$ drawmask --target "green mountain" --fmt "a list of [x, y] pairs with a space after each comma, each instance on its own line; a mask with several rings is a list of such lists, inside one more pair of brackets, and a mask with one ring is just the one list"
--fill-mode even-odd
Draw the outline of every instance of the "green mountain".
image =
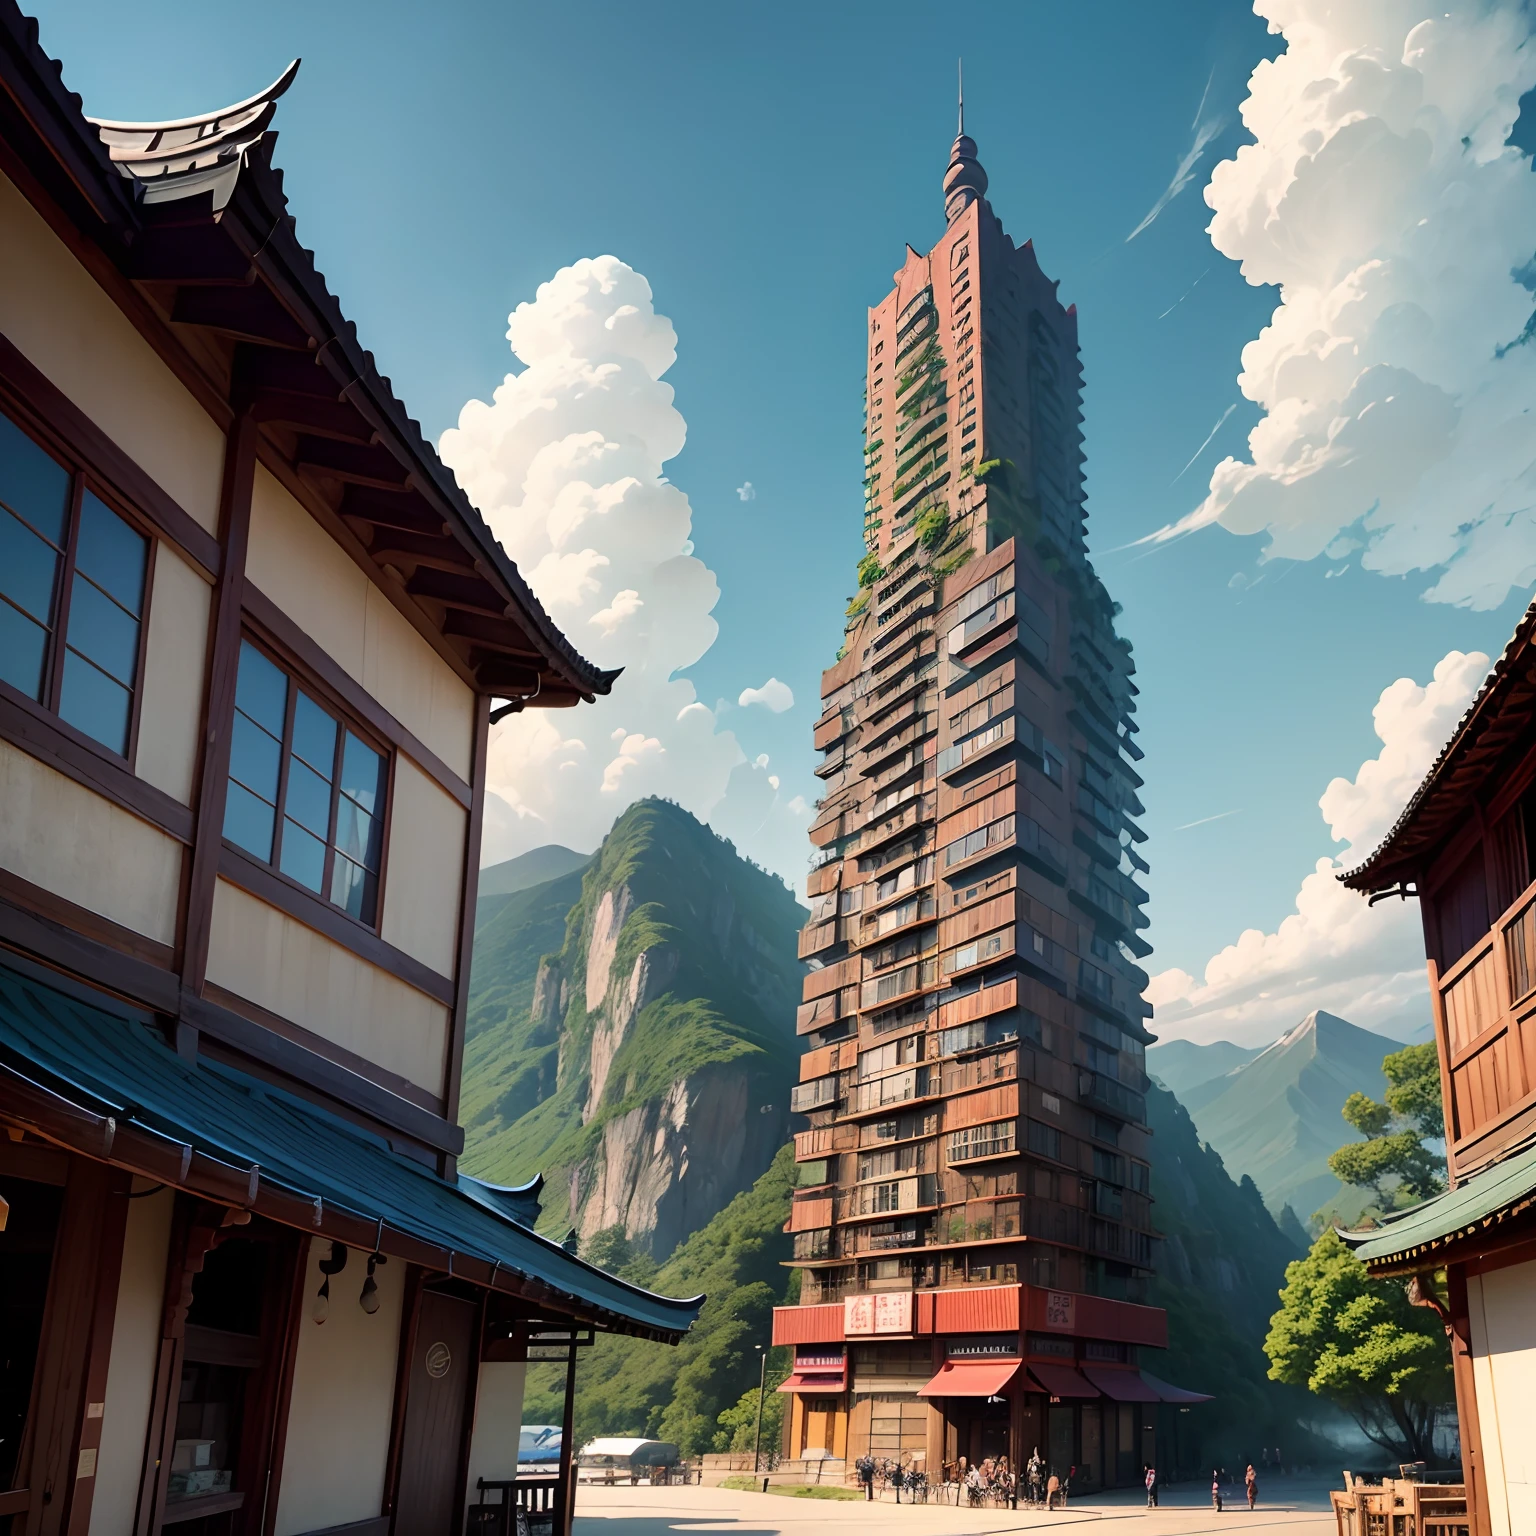
[[515, 893], [582, 869], [590, 862], [592, 856], [581, 854], [557, 844], [549, 844], [532, 849], [516, 857], [480, 870], [478, 888], [480, 898]]
[[1165, 1088], [1181, 1098], [1192, 1090], [1249, 1062], [1260, 1054], [1260, 1048], [1244, 1048], [1227, 1041], [1198, 1044], [1185, 1040], [1170, 1040], [1149, 1048], [1146, 1054], [1147, 1071]]
[[1307, 1247], [1281, 1232], [1251, 1178], [1234, 1183], [1219, 1155], [1202, 1141], [1188, 1112], [1172, 1094], [1154, 1084], [1148, 1095], [1149, 1124], [1154, 1133], [1152, 1181], [1154, 1223], [1162, 1234], [1152, 1301], [1168, 1310], [1169, 1346], [1166, 1352], [1143, 1351], [1143, 1364], [1153, 1373], [1179, 1385], [1212, 1394], [1214, 1400], [1179, 1415], [1179, 1467], [1236, 1465], [1258, 1445], [1280, 1444], [1295, 1460], [1324, 1448], [1301, 1423], [1316, 1416], [1317, 1402], [1304, 1392], [1268, 1381], [1262, 1345], [1288, 1263], [1304, 1254]]
[[558, 845], [545, 845], [517, 857], [482, 869], [479, 875], [476, 915], [476, 933], [500, 913], [511, 897], [570, 874], [579, 874], [590, 862], [590, 858]]
[[1306, 1217], [1326, 1204], [1337, 1210], [1349, 1197], [1327, 1167], [1328, 1156], [1355, 1137], [1340, 1114], [1348, 1094], [1358, 1090], [1380, 1100], [1385, 1086], [1380, 1064], [1385, 1055], [1399, 1048], [1399, 1043], [1320, 1010], [1313, 1013], [1254, 1058], [1230, 1072], [1192, 1088], [1180, 1096], [1202, 1138], [1218, 1152], [1229, 1169], [1252, 1178], [1272, 1211], [1288, 1204]]
[[789, 1094], [800, 1049], [794, 1026], [802, 976], [796, 938], [806, 913], [781, 881], [737, 855], [734, 847], [671, 802], [647, 800], [628, 808], [586, 866], [501, 898], [477, 923], [461, 1114], [467, 1131], [465, 1171], [506, 1184], [546, 1174], [543, 1226], [558, 1233], [575, 1224], [584, 1241], [617, 1228], [630, 1245], [661, 1260], [759, 1178], [787, 1137]]
[[[679, 1248], [658, 1271], [627, 1274], [663, 1294], [708, 1296], [697, 1323], [677, 1348], [606, 1334], [579, 1358], [575, 1410], [576, 1444], [598, 1435], [647, 1436], [678, 1443], [687, 1456], [714, 1449], [719, 1415], [759, 1381], [756, 1345], [771, 1338], [772, 1307], [795, 1299], [794, 1273], [782, 1264], [791, 1257], [791, 1240], [784, 1232], [795, 1175], [792, 1146], [785, 1145], [751, 1189], [740, 1194]], [[523, 1417], [529, 1423], [559, 1423], [563, 1400], [564, 1367], [531, 1366]]]

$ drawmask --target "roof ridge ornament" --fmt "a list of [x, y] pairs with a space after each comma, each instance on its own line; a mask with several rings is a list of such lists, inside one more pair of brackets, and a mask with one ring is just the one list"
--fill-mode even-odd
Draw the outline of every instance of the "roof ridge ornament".
[[276, 102], [292, 84], [302, 60], [294, 59], [268, 88], [242, 101], [203, 114], [157, 122], [138, 122], [86, 117], [99, 135], [120, 175], [132, 182], [146, 204], [178, 201], [211, 191], [214, 211], [226, 206], [248, 152], [265, 135], [275, 114]]

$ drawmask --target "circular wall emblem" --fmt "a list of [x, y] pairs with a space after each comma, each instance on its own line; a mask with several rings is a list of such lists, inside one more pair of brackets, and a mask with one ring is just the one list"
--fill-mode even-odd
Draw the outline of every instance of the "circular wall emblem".
[[447, 1344], [440, 1341], [429, 1346], [425, 1356], [425, 1368], [428, 1375], [434, 1379], [440, 1379], [449, 1372], [452, 1362], [451, 1352]]

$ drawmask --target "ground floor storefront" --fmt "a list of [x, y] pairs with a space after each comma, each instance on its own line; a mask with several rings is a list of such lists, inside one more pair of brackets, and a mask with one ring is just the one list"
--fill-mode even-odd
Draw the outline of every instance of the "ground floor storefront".
[[552, 1536], [569, 1529], [569, 1456], [548, 1487], [523, 1488], [517, 1466], [526, 1362], [563, 1360], [570, 1389], [579, 1348], [607, 1327], [665, 1340], [681, 1333], [698, 1309], [632, 1290], [532, 1232], [537, 1190], [509, 1191], [440, 1173], [350, 1122], [229, 1066], [181, 1058], [151, 1022], [112, 1011], [0, 966], [0, 1536], [333, 1536], [459, 1536], [469, 1525], [488, 1536], [511, 1536], [510, 1502], [536, 1503]]
[[[1022, 1329], [971, 1334], [912, 1333], [903, 1338], [796, 1343], [793, 1371], [780, 1389], [788, 1394], [782, 1455], [794, 1462], [836, 1461], [848, 1478], [861, 1457], [923, 1473], [930, 1485], [960, 1481], [968, 1468], [1006, 1464], [1018, 1476], [1038, 1457], [1044, 1479], [1053, 1475], [1081, 1493], [1142, 1486], [1146, 1466], [1177, 1463], [1178, 1411], [1208, 1397], [1161, 1381], [1138, 1367], [1133, 1343]], [[973, 1312], [985, 1303], [1002, 1322], [1029, 1305], [1017, 1286], [990, 1297], [968, 1296]], [[825, 1307], [825, 1318], [798, 1318], [782, 1308], [779, 1334], [819, 1325], [828, 1333], [837, 1321]], [[1149, 1333], [1148, 1320], [1129, 1316], [1125, 1327]], [[1075, 1318], [1074, 1310], [1057, 1305], [1057, 1319]], [[1105, 1321], [1083, 1308], [1089, 1325]], [[920, 1326], [924, 1308], [911, 1313]]]

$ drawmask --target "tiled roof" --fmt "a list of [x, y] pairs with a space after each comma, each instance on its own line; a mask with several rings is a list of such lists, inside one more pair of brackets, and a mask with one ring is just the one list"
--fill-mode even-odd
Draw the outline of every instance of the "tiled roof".
[[1365, 893], [1384, 892], [1417, 875], [1432, 861], [1442, 842], [1455, 828], [1484, 784], [1497, 771], [1512, 743], [1536, 728], [1536, 649], [1531, 642], [1536, 630], [1535, 602], [1523, 616], [1483, 686], [1392, 829], [1364, 861], [1337, 877], [1349, 888]]

